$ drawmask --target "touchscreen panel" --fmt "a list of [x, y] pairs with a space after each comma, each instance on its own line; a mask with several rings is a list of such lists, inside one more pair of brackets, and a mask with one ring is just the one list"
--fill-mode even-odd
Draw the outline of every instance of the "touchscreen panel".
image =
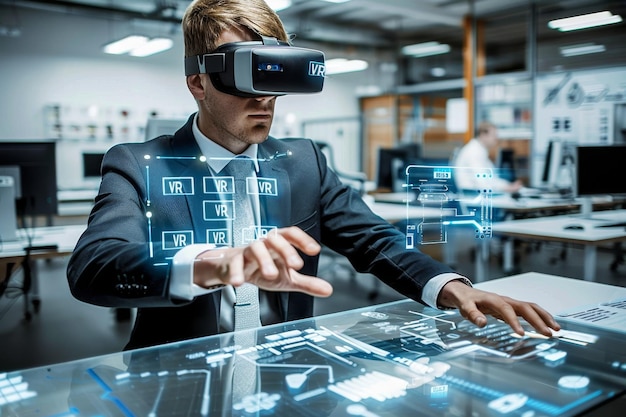
[[[549, 339], [529, 329], [523, 337], [513, 333], [508, 326], [494, 319], [480, 329], [464, 320], [459, 314], [431, 309], [411, 301], [393, 303], [264, 328], [255, 331], [213, 337], [0, 375], [0, 408], [3, 416], [184, 416], [211, 415], [256, 416], [265, 415], [288, 416], [514, 416], [527, 417], [580, 415], [624, 394], [626, 387], [626, 339], [623, 334], [566, 322], [564, 329]], [[245, 370], [252, 390], [238, 396], [237, 374]]]

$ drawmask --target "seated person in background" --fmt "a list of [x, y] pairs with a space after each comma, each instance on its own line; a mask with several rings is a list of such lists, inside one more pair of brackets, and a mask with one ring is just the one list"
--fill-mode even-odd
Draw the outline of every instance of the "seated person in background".
[[[264, 325], [313, 316], [313, 296], [327, 297], [332, 293], [331, 284], [316, 276], [321, 243], [346, 256], [358, 271], [372, 273], [405, 296], [434, 307], [457, 308], [464, 317], [479, 326], [486, 325], [485, 313], [503, 319], [518, 333], [524, 332], [517, 316], [523, 317], [541, 333], [549, 335], [560, 327], [548, 312], [536, 305], [474, 288], [469, 280], [418, 250], [406, 250], [404, 234], [372, 212], [355, 190], [343, 184], [328, 166], [320, 149], [308, 139], [278, 140], [269, 136], [277, 96], [243, 96], [221, 91], [207, 73], [193, 73], [186, 77], [188, 89], [197, 102], [198, 110], [175, 135], [166, 135], [143, 143], [119, 144], [110, 149], [103, 160], [101, 185], [87, 228], [77, 244], [68, 266], [68, 280], [73, 295], [83, 301], [103, 306], [138, 309], [128, 348], [137, 348], [231, 331], [238, 326], [230, 317], [233, 311], [251, 305], [253, 297], [244, 303], [233, 303], [235, 293], [251, 284], [259, 289], [260, 322]], [[169, 155], [158, 165], [163, 177], [204, 178], [206, 184], [219, 175], [223, 167], [240, 154], [259, 161], [246, 179], [276, 178], [277, 196], [258, 196], [250, 226], [274, 226], [276, 231], [262, 238], [241, 244], [216, 246], [207, 241], [208, 227], [203, 220], [202, 205], [196, 205], [192, 197], [172, 199], [164, 195], [150, 195], [146, 184], [145, 155]], [[195, 0], [182, 18], [186, 57], [205, 54], [228, 42], [258, 41], [261, 35], [289, 42], [289, 37], [276, 13], [262, 0]], [[171, 230], [191, 230], [197, 238], [175, 252], [166, 262], [155, 263], [151, 257], [151, 220]], [[233, 236], [245, 229], [232, 226]], [[288, 157], [271, 159], [280, 154]]]
[[[494, 173], [494, 177], [492, 181], [492, 188], [494, 192], [500, 192], [513, 193], [517, 192], [523, 187], [523, 183], [519, 180], [512, 182], [497, 176], [497, 170], [493, 162], [489, 156], [489, 149], [498, 147], [497, 127], [491, 123], [487, 122], [483, 122], [478, 126], [477, 133], [477, 137], [472, 139], [463, 146], [459, 151], [454, 160], [454, 166], [458, 167], [477, 168], [491, 168]], [[456, 177], [456, 183], [457, 187], [462, 190], [475, 190], [480, 187], [476, 181], [476, 177], [471, 175]]]

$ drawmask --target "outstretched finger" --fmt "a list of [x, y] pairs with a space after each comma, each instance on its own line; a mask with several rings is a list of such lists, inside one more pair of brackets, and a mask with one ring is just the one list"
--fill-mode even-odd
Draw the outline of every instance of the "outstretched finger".
[[551, 314], [537, 305], [532, 303], [521, 302], [521, 305], [515, 307], [517, 314], [523, 318], [535, 329], [540, 333], [546, 336], [551, 336], [553, 332], [549, 329], [559, 330], [560, 328], [559, 324], [555, 321]]
[[318, 242], [314, 239], [308, 234], [298, 227], [293, 226], [290, 227], [278, 229], [278, 233], [282, 236], [294, 246], [299, 249], [306, 254], [310, 256], [316, 255], [320, 252], [321, 248]]
[[331, 295], [333, 291], [332, 285], [328, 282], [320, 278], [301, 274], [292, 270], [291, 274], [293, 290], [305, 293], [312, 296], [319, 297], [327, 297]]

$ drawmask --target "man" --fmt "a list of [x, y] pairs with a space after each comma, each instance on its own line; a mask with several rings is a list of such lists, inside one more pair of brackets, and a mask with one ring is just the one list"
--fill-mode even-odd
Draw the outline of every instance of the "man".
[[[139, 308], [128, 349], [199, 337], [233, 329], [233, 293], [249, 283], [259, 288], [261, 324], [281, 322], [312, 316], [314, 296], [329, 297], [333, 287], [316, 276], [320, 242], [347, 256], [359, 271], [372, 273], [408, 297], [435, 307], [456, 308], [476, 325], [485, 325], [487, 313], [502, 318], [518, 333], [524, 333], [516, 315], [522, 316], [546, 336], [559, 327], [550, 314], [538, 306], [474, 289], [468, 280], [420, 252], [405, 250], [403, 234], [371, 212], [356, 193], [342, 184], [328, 167], [320, 150], [309, 140], [279, 140], [269, 137], [276, 96], [238, 96], [218, 90], [209, 73], [187, 75], [187, 85], [199, 109], [174, 136], [163, 136], [141, 144], [125, 144], [112, 147], [103, 160], [101, 185], [87, 229], [79, 241], [68, 266], [68, 279], [74, 297], [96, 305]], [[197, 0], [190, 5], [182, 21], [186, 57], [202, 56], [229, 42], [258, 41], [261, 35], [287, 42], [288, 37], [277, 15], [261, 0]], [[206, 207], [226, 209], [228, 201], [216, 189], [225, 165], [241, 154], [255, 161], [252, 177], [276, 186], [278, 192], [252, 196], [256, 226], [272, 231], [264, 238], [234, 247], [210, 244], [211, 236], [218, 236], [222, 226], [213, 226], [213, 211]], [[194, 241], [167, 256], [169, 234], [178, 231], [178, 243], [182, 236]], [[204, 188], [206, 196], [196, 199], [197, 188]], [[171, 196], [178, 188], [184, 196]], [[198, 187], [190, 186], [200, 178]], [[161, 194], [153, 189], [163, 186]]]
[[[494, 170], [494, 176], [491, 183], [493, 191], [512, 193], [519, 191], [524, 184], [519, 180], [512, 182], [497, 176], [495, 170], [495, 166], [489, 156], [490, 149], [497, 147], [499, 141], [497, 133], [497, 128], [494, 124], [487, 122], [483, 122], [479, 124], [477, 131], [477, 137], [472, 139], [463, 146], [459, 151], [454, 160], [454, 165], [458, 167], [469, 168], [489, 168]], [[464, 175], [456, 178], [456, 183], [459, 188], [463, 190], [475, 190], [480, 188], [475, 175]]]

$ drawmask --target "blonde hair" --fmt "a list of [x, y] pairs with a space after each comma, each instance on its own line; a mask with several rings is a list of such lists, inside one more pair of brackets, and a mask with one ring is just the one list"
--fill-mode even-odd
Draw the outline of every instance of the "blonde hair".
[[182, 19], [182, 27], [186, 57], [204, 54], [211, 52], [218, 46], [217, 41], [224, 30], [235, 27], [244, 29], [257, 36], [263, 36], [274, 37], [282, 41], [288, 42], [289, 38], [279, 17], [263, 0], [195, 0], [189, 5]]

